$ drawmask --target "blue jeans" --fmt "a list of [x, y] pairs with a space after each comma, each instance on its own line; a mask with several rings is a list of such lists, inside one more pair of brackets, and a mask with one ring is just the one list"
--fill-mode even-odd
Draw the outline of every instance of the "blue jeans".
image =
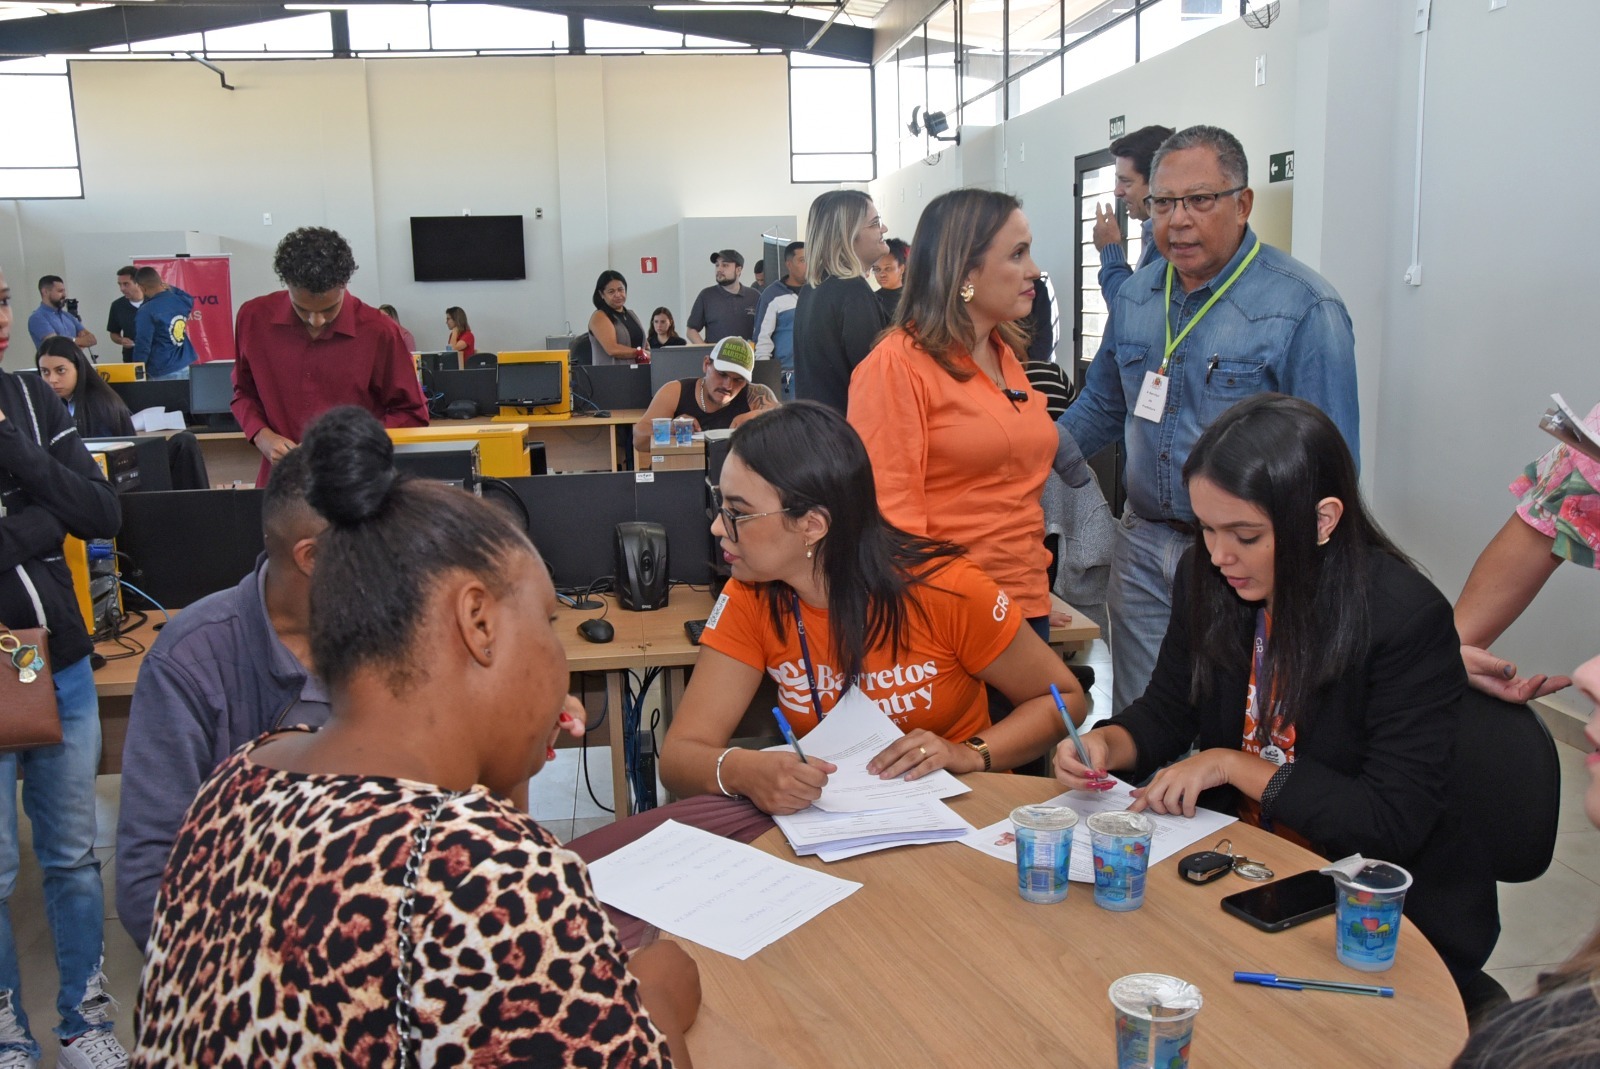
[[1175, 573], [1179, 560], [1195, 539], [1161, 524], [1139, 517], [1129, 507], [1119, 522], [1107, 592], [1113, 663], [1113, 714], [1118, 713], [1143, 694], [1152, 676], [1159, 650], [1170, 621]]
[[[88, 982], [97, 972], [102, 957], [104, 904], [100, 865], [93, 851], [95, 835], [95, 782], [100, 756], [101, 734], [92, 668], [87, 657], [53, 672], [64, 743], [0, 756], [0, 990], [10, 990], [19, 1025], [26, 1033], [29, 1024], [22, 1008], [20, 970], [9, 904], [19, 867], [18, 815], [15, 807], [19, 764], [23, 770], [22, 801], [32, 825], [33, 849], [43, 871], [46, 917], [52, 932], [60, 980], [57, 1007], [61, 1020], [54, 1033], [65, 1042], [92, 1030], [79, 1011]], [[30, 1053], [37, 1058], [40, 1050], [29, 1034]]]
[[147, 374], [147, 381], [186, 380], [190, 377], [190, 367], [193, 365], [186, 365], [177, 371], [165, 374], [158, 375], [154, 374]]

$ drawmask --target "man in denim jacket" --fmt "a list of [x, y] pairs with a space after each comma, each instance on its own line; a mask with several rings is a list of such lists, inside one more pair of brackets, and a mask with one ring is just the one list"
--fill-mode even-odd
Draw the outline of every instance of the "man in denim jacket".
[[1127, 279], [1112, 302], [1106, 336], [1087, 374], [1083, 393], [1061, 419], [1064, 447], [1092, 456], [1121, 437], [1125, 440], [1127, 505], [1120, 522], [1108, 594], [1114, 658], [1113, 707], [1118, 712], [1140, 695], [1148, 683], [1170, 615], [1174, 574], [1180, 556], [1197, 538], [1182, 469], [1203, 429], [1234, 403], [1258, 392], [1273, 391], [1303, 397], [1326, 411], [1359, 458], [1357, 384], [1351, 321], [1339, 294], [1321, 276], [1279, 250], [1261, 244], [1248, 224], [1253, 198], [1244, 150], [1235, 136], [1220, 128], [1195, 125], [1170, 137], [1153, 157], [1150, 206], [1160, 258]]

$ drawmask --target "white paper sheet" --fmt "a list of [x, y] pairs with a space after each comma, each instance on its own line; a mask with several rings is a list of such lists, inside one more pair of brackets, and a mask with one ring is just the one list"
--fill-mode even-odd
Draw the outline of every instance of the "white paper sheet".
[[587, 866], [597, 895], [604, 903], [632, 914], [665, 931], [742, 960], [801, 925], [860, 888], [861, 884], [816, 872], [708, 832], [669, 820], [638, 840]]
[[143, 433], [165, 430], [181, 431], [185, 429], [185, 421], [182, 412], [169, 412], [161, 407], [151, 407], [132, 414], [132, 422], [136, 430]]
[[868, 762], [886, 747], [906, 733], [855, 687], [842, 696], [821, 723], [800, 741], [807, 758], [820, 758], [838, 766], [814, 807], [836, 813], [868, 811], [909, 804], [917, 800], [947, 798], [970, 792], [969, 788], [943, 768], [915, 780], [883, 780], [865, 770]]
[[[1069, 878], [1077, 882], [1093, 883], [1092, 849], [1086, 819], [1091, 813], [1124, 810], [1134, 801], [1130, 784], [1116, 779], [1116, 787], [1106, 791], [1071, 791], [1040, 804], [1068, 806], [1079, 814], [1080, 824], [1075, 828]], [[1201, 840], [1208, 839], [1236, 821], [1235, 817], [1200, 808], [1193, 818], [1144, 812], [1155, 823], [1149, 864], [1154, 865]], [[961, 838], [962, 844], [1015, 865], [1016, 857], [1012, 826], [1008, 817]]]
[[839, 813], [831, 813], [812, 807], [794, 814], [774, 816], [775, 820], [797, 854], [817, 853], [827, 860], [911, 842], [947, 841], [960, 838], [971, 826], [940, 800], [925, 797], [907, 805], [889, 809]]

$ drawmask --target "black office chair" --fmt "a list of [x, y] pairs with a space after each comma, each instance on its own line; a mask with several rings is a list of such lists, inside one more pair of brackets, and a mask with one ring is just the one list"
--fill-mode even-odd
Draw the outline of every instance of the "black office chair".
[[477, 352], [466, 361], [466, 369], [470, 370], [474, 369], [497, 368], [498, 364], [497, 354], [481, 352]]
[[[1560, 808], [1560, 766], [1556, 745], [1540, 716], [1529, 706], [1510, 703], [1470, 688], [1454, 710], [1458, 725], [1449, 789], [1451, 807], [1488, 847], [1494, 878], [1500, 882], [1529, 882], [1543, 875], [1554, 857]], [[1462, 983], [1461, 993], [1470, 1020], [1475, 1023], [1511, 1000], [1498, 982], [1482, 971]], [[1516, 769], [1515, 777], [1507, 777], [1506, 769]]]
[[592, 342], [589, 334], [581, 334], [573, 338], [568, 348], [569, 366], [573, 367], [593, 364]]

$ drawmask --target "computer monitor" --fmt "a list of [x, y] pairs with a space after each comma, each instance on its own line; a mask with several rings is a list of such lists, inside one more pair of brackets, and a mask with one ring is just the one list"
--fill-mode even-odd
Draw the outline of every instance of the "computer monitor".
[[109, 383], [110, 387], [119, 395], [132, 413], [152, 408], [162, 408], [169, 412], [180, 412], [184, 414], [186, 422], [190, 419], [191, 383], [180, 379], [151, 381], [145, 380]]
[[426, 374], [430, 374], [445, 370], [460, 370], [460, 354], [453, 350], [437, 352], [424, 352], [416, 354], [420, 369]]
[[[119, 498], [123, 520], [116, 547], [127, 556], [122, 575], [167, 610], [184, 607], [209, 594], [232, 587], [253, 570], [257, 556], [265, 549], [260, 516], [265, 490], [198, 490], [132, 493]], [[135, 608], [143, 604], [135, 598]]]
[[494, 413], [498, 409], [497, 368], [490, 367], [481, 369], [455, 370], [441, 370], [432, 375], [432, 386], [440, 396], [433, 403], [434, 411], [442, 414], [451, 403], [464, 400], [473, 402], [475, 406], [474, 415], [485, 415]]
[[643, 409], [648, 406], [653, 396], [651, 377], [648, 369], [629, 364], [612, 365], [576, 365], [571, 368], [571, 388], [574, 395], [586, 398], [602, 409], [613, 411]]
[[690, 345], [663, 348], [652, 350], [650, 370], [652, 395], [668, 382], [681, 379], [698, 377], [702, 374], [705, 358], [710, 355], [713, 345]]
[[[611, 576], [614, 570], [614, 532], [616, 524], [636, 519], [634, 472], [595, 472], [518, 477], [503, 480], [519, 497], [528, 510], [530, 536], [551, 571], [557, 588], [584, 589], [597, 579]], [[497, 495], [485, 498], [499, 504]]]
[[777, 397], [781, 399], [783, 395], [782, 384], [782, 366], [778, 359], [756, 360], [751, 381], [755, 384], [766, 386]]
[[636, 483], [635, 519], [660, 524], [666, 529], [669, 549], [668, 576], [672, 581], [703, 585], [711, 581], [714, 543], [710, 531], [708, 492], [704, 470], [683, 470], [679, 471], [656, 471], [650, 483]]
[[190, 405], [189, 410], [192, 416], [204, 416], [208, 427], [218, 430], [239, 428], [231, 413], [231, 402], [233, 398], [233, 373], [235, 362], [230, 359], [191, 364], [189, 370]]
[[565, 407], [565, 400], [562, 395], [562, 367], [560, 363], [548, 361], [501, 363], [498, 368], [498, 400], [500, 404], [526, 408], [541, 407]]

